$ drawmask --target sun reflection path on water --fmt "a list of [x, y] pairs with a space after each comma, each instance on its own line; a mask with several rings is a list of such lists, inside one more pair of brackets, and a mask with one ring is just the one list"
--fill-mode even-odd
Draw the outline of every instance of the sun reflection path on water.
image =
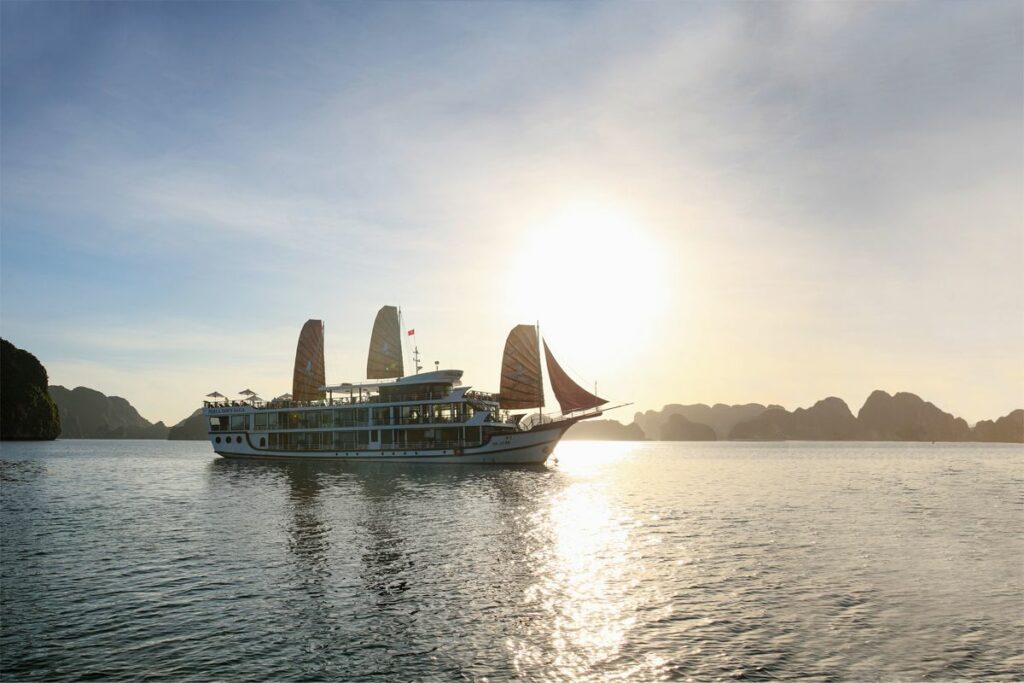
[[608, 494], [614, 483], [614, 467], [630, 457], [630, 444], [586, 442], [560, 444], [556, 468], [566, 481], [526, 522], [530, 561], [536, 580], [524, 590], [524, 604], [537, 615], [525, 633], [506, 642], [517, 674], [531, 680], [567, 680], [656, 679], [668, 677], [667, 661], [653, 654], [637, 660], [623, 655], [623, 649], [637, 621], [637, 612], [650, 602], [640, 583], [644, 572], [641, 544], [635, 532], [643, 523]]

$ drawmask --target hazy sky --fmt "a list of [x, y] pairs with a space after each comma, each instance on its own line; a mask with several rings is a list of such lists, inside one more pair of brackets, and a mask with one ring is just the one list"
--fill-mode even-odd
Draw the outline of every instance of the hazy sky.
[[560, 361], [613, 397], [636, 405], [608, 415], [628, 423], [634, 412], [672, 402], [778, 402], [791, 409], [837, 394], [856, 412], [871, 389], [910, 390], [973, 423], [1024, 405], [1024, 4], [1012, 2], [585, 3], [2, 3], [0, 335], [38, 355], [54, 384], [89, 387], [128, 398], [147, 419], [177, 422], [213, 389], [229, 395], [251, 386], [266, 398], [289, 390], [296, 337], [307, 317], [326, 321], [328, 382], [360, 379], [374, 313], [383, 304], [401, 305], [429, 366], [460, 367], [477, 388], [496, 390], [504, 335], [515, 323], [537, 321]]

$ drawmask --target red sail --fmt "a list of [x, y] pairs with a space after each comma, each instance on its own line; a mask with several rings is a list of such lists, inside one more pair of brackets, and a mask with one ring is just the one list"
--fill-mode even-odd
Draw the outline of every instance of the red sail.
[[398, 378], [403, 376], [404, 370], [403, 366], [402, 343], [398, 310], [395, 306], [383, 306], [378, 312], [374, 322], [368, 354], [367, 367], [367, 379], [374, 379]]
[[608, 401], [587, 391], [574, 382], [560, 366], [555, 359], [544, 340], [544, 346], [548, 375], [553, 391], [561, 409], [562, 413], [590, 409], [604, 404]]
[[510, 331], [505, 346], [502, 364], [499, 403], [500, 407], [515, 409], [539, 407], [543, 405], [543, 388], [541, 374], [537, 329], [531, 325], [518, 325]]
[[293, 377], [293, 387], [292, 396], [294, 401], [310, 401], [324, 398], [324, 394], [319, 388], [325, 385], [324, 342], [324, 330], [323, 321], [311, 319], [304, 324], [298, 340]]

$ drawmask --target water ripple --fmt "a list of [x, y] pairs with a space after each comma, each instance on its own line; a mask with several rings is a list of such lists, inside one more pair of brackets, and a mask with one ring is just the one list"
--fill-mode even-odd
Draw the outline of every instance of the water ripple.
[[1022, 448], [1010, 446], [921, 447], [902, 444], [561, 444], [556, 465], [510, 469], [343, 463], [239, 463], [213, 458], [204, 443], [60, 441], [49, 444], [4, 444], [1, 457], [0, 672], [5, 680], [422, 680], [768, 680], [777, 679], [1016, 680], [1024, 677]]

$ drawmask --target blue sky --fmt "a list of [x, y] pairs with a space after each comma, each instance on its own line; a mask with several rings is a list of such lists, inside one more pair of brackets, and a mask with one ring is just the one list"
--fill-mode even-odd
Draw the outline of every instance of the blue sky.
[[[330, 381], [359, 378], [374, 312], [383, 303], [401, 304], [429, 359], [464, 368], [471, 384], [494, 389], [503, 334], [516, 323], [540, 318], [554, 349], [583, 376], [644, 410], [670, 402], [776, 402], [791, 408], [837, 394], [857, 409], [870, 389], [911, 390], [974, 422], [1024, 405], [1024, 179], [1022, 6], [1018, 2], [918, 3], [3, 3], [0, 130], [0, 332], [44, 361], [53, 383], [89, 386], [128, 398], [151, 420], [178, 421], [209, 391], [254, 388], [268, 396], [288, 390], [295, 337], [307, 317], [325, 319]], [[603, 229], [572, 232], [595, 216]]]

